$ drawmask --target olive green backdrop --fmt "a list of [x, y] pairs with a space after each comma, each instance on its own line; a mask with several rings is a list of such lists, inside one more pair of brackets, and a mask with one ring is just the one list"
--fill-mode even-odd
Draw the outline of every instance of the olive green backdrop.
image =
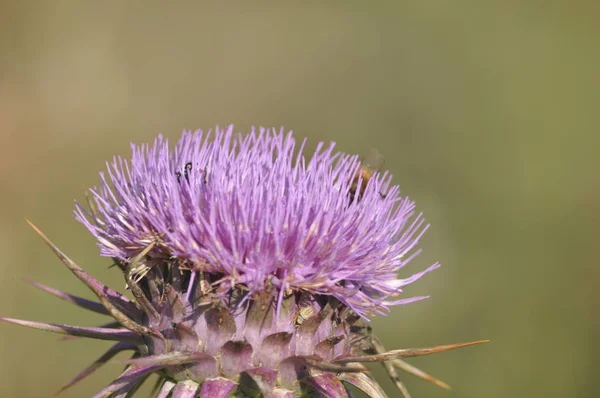
[[[432, 295], [429, 300], [400, 308], [372, 322], [388, 348], [414, 347], [488, 338], [489, 344], [411, 361], [454, 387], [450, 393], [408, 375], [403, 378], [415, 397], [597, 397], [600, 391], [597, 337], [599, 328], [596, 288], [600, 279], [597, 249], [600, 194], [596, 156], [598, 145], [600, 7], [594, 2], [520, 1], [308, 2], [297, 3], [195, 2], [196, 6], [161, 2], [24, 1], [0, 4], [0, 315], [51, 322], [91, 325], [104, 321], [98, 316], [88, 315], [23, 283], [24, 277], [90, 297], [25, 223], [25, 216], [41, 227], [60, 247], [94, 275], [121, 290], [123, 281], [97, 253], [93, 240], [72, 217], [73, 199], [82, 200], [84, 190], [97, 182], [97, 174], [114, 154], [129, 155], [129, 142], [148, 142], [161, 132], [175, 140], [184, 128], [208, 128], [235, 122], [237, 131], [247, 131], [250, 125], [285, 126], [308, 138], [311, 150], [319, 140], [336, 141], [343, 152], [361, 152], [378, 147], [405, 194], [413, 197], [432, 225], [422, 244], [425, 253], [402, 272], [405, 276], [439, 260], [443, 267], [407, 289], [407, 295]], [[47, 397], [99, 355], [107, 344], [87, 341], [58, 342], [57, 336], [0, 323], [0, 397]], [[120, 372], [123, 365], [116, 360], [62, 397], [91, 396]], [[382, 373], [377, 374], [392, 397], [398, 396]]]

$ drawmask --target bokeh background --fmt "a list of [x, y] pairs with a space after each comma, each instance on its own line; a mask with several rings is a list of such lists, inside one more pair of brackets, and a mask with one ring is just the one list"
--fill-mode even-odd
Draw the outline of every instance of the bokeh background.
[[[73, 199], [82, 200], [85, 189], [95, 184], [104, 165], [114, 154], [129, 155], [129, 142], [149, 142], [160, 132], [175, 140], [183, 130], [235, 123], [237, 131], [247, 131], [251, 125], [285, 126], [308, 138], [311, 149], [321, 140], [338, 142], [340, 150], [359, 153], [378, 147], [404, 193], [414, 198], [432, 225], [421, 245], [426, 250], [403, 274], [409, 274], [439, 260], [444, 267], [408, 288], [407, 295], [431, 294], [430, 300], [400, 308], [372, 322], [388, 348], [414, 347], [488, 338], [489, 344], [417, 359], [411, 362], [454, 386], [450, 393], [405, 374], [404, 380], [414, 397], [600, 397], [598, 290], [600, 275], [596, 245], [600, 212], [598, 145], [600, 7], [597, 2], [524, 1], [320, 2], [282, 3], [210, 2], [168, 3], [131, 0], [118, 2], [65, 1], [1, 2], [0, 11], [0, 315], [43, 321], [92, 325], [104, 320], [84, 313], [23, 283], [24, 277], [90, 297], [27, 225], [25, 216], [41, 227], [59, 246], [95, 276], [120, 289], [123, 279], [99, 255], [92, 239], [72, 217]], [[6, 324], [0, 324], [0, 397], [47, 397], [100, 354], [107, 344], [87, 341], [57, 342], [57, 336]], [[62, 397], [90, 397], [119, 373], [123, 364], [112, 362], [81, 384], [64, 393]], [[377, 373], [392, 398], [398, 396], [383, 373]]]

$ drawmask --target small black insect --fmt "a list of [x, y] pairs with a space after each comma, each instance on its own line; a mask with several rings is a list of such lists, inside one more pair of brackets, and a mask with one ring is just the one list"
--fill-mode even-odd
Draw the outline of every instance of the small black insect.
[[[189, 183], [189, 176], [192, 169], [192, 164], [191, 162], [187, 162], [184, 168], [184, 173], [183, 175], [186, 181]], [[175, 174], [177, 178], [178, 184], [179, 182], [180, 184], [182, 175], [181, 172], [177, 171]]]
[[[183, 176], [188, 183], [189, 185], [189, 180], [191, 173], [193, 167], [192, 162], [187, 162], [185, 166], [183, 172]], [[203, 174], [204, 174], [203, 179], [204, 184], [208, 183], [207, 182], [206, 170], [200, 169], [199, 172]], [[181, 183], [182, 172], [178, 171], [175, 173], [178, 183]]]
[[191, 162], [187, 162], [184, 169], [184, 177], [189, 184], [189, 176], [192, 169], [192, 164]]

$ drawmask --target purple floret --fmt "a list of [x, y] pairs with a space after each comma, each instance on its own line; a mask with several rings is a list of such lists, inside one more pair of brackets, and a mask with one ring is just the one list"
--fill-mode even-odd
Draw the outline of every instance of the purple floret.
[[212, 133], [185, 132], [172, 152], [167, 141], [160, 135], [152, 145], [132, 146], [133, 156], [130, 161], [117, 157], [107, 167], [107, 174], [101, 174], [100, 186], [91, 190], [95, 212], [89, 211], [78, 204], [74, 214], [97, 239], [102, 255], [128, 261], [154, 242], [148, 256], [154, 260], [178, 261], [189, 268], [219, 275], [223, 286], [244, 285], [251, 292], [263, 291], [267, 280], [281, 292], [293, 290], [333, 296], [361, 315], [385, 310], [388, 305], [404, 304], [424, 298], [395, 299], [401, 288], [437, 267], [437, 263], [405, 280], [395, 274], [419, 252], [413, 250], [427, 228], [420, 214], [415, 216], [414, 203], [400, 195], [398, 186], [391, 185], [391, 174], [377, 172], [368, 182], [359, 200], [349, 200], [349, 192], [360, 164], [360, 158], [334, 151], [334, 144], [319, 144], [309, 161], [303, 156], [304, 140], [298, 151], [291, 133], [262, 128], [245, 135], [233, 135], [233, 126]]

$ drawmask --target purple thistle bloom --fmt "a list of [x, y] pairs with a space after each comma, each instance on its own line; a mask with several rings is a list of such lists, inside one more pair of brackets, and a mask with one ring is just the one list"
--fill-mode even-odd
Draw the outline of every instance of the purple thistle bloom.
[[159, 374], [157, 390], [160, 397], [286, 397], [301, 396], [342, 398], [352, 396], [346, 386], [354, 385], [372, 397], [386, 396], [361, 362], [381, 362], [404, 396], [409, 395], [396, 374], [395, 367], [447, 388], [444, 383], [406, 363], [400, 358], [424, 355], [478, 343], [474, 342], [419, 349], [386, 351], [367, 325], [369, 315], [386, 313], [390, 306], [414, 302], [426, 297], [399, 298], [403, 288], [437, 267], [437, 263], [407, 278], [399, 279], [396, 273], [420, 252], [415, 248], [427, 227], [409, 199], [401, 196], [388, 173], [371, 170], [357, 157], [333, 151], [334, 145], [319, 144], [309, 161], [290, 134], [261, 128], [245, 136], [232, 134], [233, 126], [223, 130], [217, 128], [215, 134], [185, 133], [171, 153], [166, 140], [159, 136], [152, 146], [133, 146], [132, 161], [115, 158], [101, 177], [100, 187], [90, 190], [89, 210], [78, 204], [74, 215], [97, 239], [101, 254], [111, 258], [121, 270], [134, 297], [132, 301], [89, 276], [36, 229], [62, 261], [101, 301], [89, 301], [34, 282], [35, 287], [91, 311], [111, 316], [115, 321], [94, 328], [5, 319], [9, 322], [68, 335], [118, 341], [107, 352], [63, 388], [71, 387], [123, 350], [134, 350], [128, 368], [96, 397], [130, 397], [151, 373]]
[[92, 190], [98, 214], [97, 218], [83, 207], [77, 205], [76, 216], [97, 238], [102, 255], [126, 261], [138, 255], [152, 242], [157, 242], [147, 255], [159, 262], [175, 257], [191, 269], [221, 275], [223, 287], [244, 284], [252, 294], [264, 290], [267, 279], [279, 290], [307, 291], [335, 297], [361, 315], [375, 311], [379, 313], [389, 305], [406, 304], [426, 297], [387, 301], [390, 296], [400, 293], [402, 287], [417, 280], [426, 273], [438, 267], [438, 263], [406, 279], [398, 279], [396, 271], [406, 265], [419, 252], [409, 255], [427, 228], [420, 214], [414, 217], [414, 202], [400, 196], [398, 186], [390, 186], [391, 175], [377, 173], [368, 181], [361, 199], [349, 203], [348, 193], [360, 163], [359, 157], [334, 152], [334, 143], [327, 146], [321, 143], [309, 162], [302, 155], [305, 140], [298, 151], [292, 135], [265, 129], [243, 136], [233, 136], [231, 126], [225, 130], [218, 129], [213, 137], [200, 131], [184, 134], [171, 153], [166, 139], [159, 136], [152, 146], [132, 146], [133, 156], [131, 163], [119, 157], [107, 164], [108, 176], [103, 174], [100, 188]]

